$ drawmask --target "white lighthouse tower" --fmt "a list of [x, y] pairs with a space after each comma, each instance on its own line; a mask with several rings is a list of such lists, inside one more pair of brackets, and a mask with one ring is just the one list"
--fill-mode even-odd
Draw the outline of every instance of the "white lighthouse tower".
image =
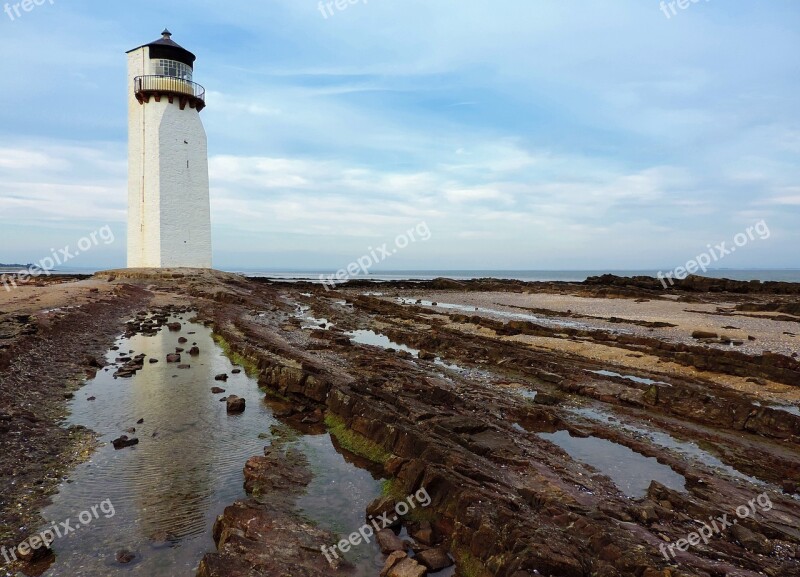
[[178, 267], [211, 268], [211, 238], [207, 138], [199, 114], [205, 106], [205, 89], [192, 81], [195, 55], [174, 42], [166, 29], [160, 39], [128, 52], [129, 122], [128, 268], [157, 268]]

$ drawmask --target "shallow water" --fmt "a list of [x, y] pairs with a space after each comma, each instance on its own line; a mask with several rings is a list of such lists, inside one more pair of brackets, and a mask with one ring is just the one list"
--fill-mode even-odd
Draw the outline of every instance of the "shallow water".
[[[233, 366], [212, 341], [211, 331], [202, 325], [183, 322], [181, 333], [163, 330], [151, 338], [140, 335], [117, 341], [120, 350], [147, 354], [144, 368], [131, 379], [114, 379], [114, 368], [101, 372], [80, 391], [70, 405], [69, 425], [83, 425], [97, 432], [103, 444], [88, 462], [78, 467], [43, 514], [47, 520], [62, 521], [101, 501], [111, 500], [115, 516], [97, 520], [53, 544], [58, 560], [45, 575], [85, 576], [123, 574], [150, 576], [192, 575], [204, 552], [215, 550], [210, 531], [214, 520], [225, 506], [244, 496], [242, 468], [248, 457], [262, 453], [265, 442], [257, 437], [276, 422], [262, 400], [256, 384], [244, 374], [232, 375]], [[243, 415], [227, 415], [225, 404], [209, 390], [216, 385], [247, 400], [247, 409]], [[182, 370], [165, 362], [165, 355], [179, 347], [187, 348], [196, 341], [202, 353], [197, 357], [181, 356], [191, 368]], [[110, 442], [124, 433], [141, 441], [134, 447], [116, 451]], [[115, 563], [115, 553], [124, 548], [138, 555], [132, 564], [125, 566]], [[228, 383], [214, 381], [215, 374], [229, 373]], [[113, 363], [118, 353], [109, 350], [107, 360]], [[191, 340], [186, 344], [178, 344], [180, 335]], [[159, 359], [158, 364], [149, 364], [149, 358]], [[136, 433], [125, 433], [131, 427], [136, 427]]]
[[599, 410], [590, 408], [574, 408], [568, 410], [589, 419], [602, 422], [615, 421], [615, 427], [648, 439], [656, 445], [677, 453], [688, 459], [701, 463], [706, 466], [719, 472], [755, 485], [764, 486], [764, 482], [751, 476], [747, 475], [728, 465], [709, 452], [701, 448], [695, 442], [679, 440], [665, 432], [651, 429], [646, 429], [621, 422], [609, 414]]
[[631, 498], [640, 498], [646, 496], [649, 485], [654, 480], [674, 490], [685, 491], [685, 478], [667, 466], [660, 463], [654, 458], [644, 456], [623, 445], [595, 437], [582, 438], [571, 436], [568, 431], [559, 431], [555, 433], [538, 433], [539, 436], [559, 446], [575, 460], [590, 465], [611, 479], [624, 494]]
[[557, 320], [550, 318], [536, 316], [531, 314], [510, 312], [494, 309], [465, 305], [437, 302], [435, 305], [432, 301], [422, 300], [418, 303], [419, 299], [411, 298], [397, 297], [397, 300], [402, 304], [439, 308], [464, 312], [489, 314], [513, 320], [523, 320], [538, 323], [544, 325], [567, 327], [581, 327], [586, 325], [571, 321]]
[[[394, 342], [389, 337], [371, 330], [358, 330], [347, 333], [355, 343], [376, 346], [386, 349], [392, 349], [405, 351], [409, 353], [414, 357], [419, 358], [420, 350]], [[467, 373], [471, 370], [455, 364], [446, 362], [439, 357], [437, 357], [432, 361], [437, 365], [455, 371], [463, 373]]]
[[623, 379], [642, 384], [649, 385], [659, 384], [669, 386], [671, 384], [661, 381], [657, 381], [652, 379], [630, 375], [625, 375], [611, 371], [605, 370], [587, 370], [587, 372], [603, 376], [622, 378]]
[[763, 406], [772, 409], [780, 411], [796, 416], [800, 416], [800, 406], [794, 405], [771, 404], [767, 404], [763, 405], [759, 402], [754, 402], [753, 405], [759, 407]]
[[[57, 561], [43, 574], [47, 577], [100, 577], [138, 575], [145, 577], [193, 577], [204, 553], [216, 551], [211, 535], [214, 519], [232, 502], [245, 497], [242, 468], [249, 457], [260, 454], [273, 437], [269, 429], [278, 423], [265, 403], [256, 381], [244, 374], [232, 375], [233, 366], [213, 341], [210, 328], [184, 321], [181, 333], [163, 330], [151, 338], [140, 335], [118, 341], [119, 352], [109, 351], [106, 358], [111, 363], [123, 352], [146, 353], [145, 367], [131, 379], [115, 379], [113, 366], [86, 384], [71, 403], [68, 425], [83, 425], [97, 432], [102, 444], [87, 463], [78, 466], [43, 513], [45, 519], [58, 525], [69, 518], [74, 528], [80, 514], [94, 506], [98, 514], [76, 531], [52, 543]], [[334, 520], [345, 529], [362, 526], [365, 506], [380, 493], [380, 482], [337, 450], [328, 434], [298, 437], [293, 441], [305, 451], [317, 476], [299, 502], [303, 515], [325, 527]], [[353, 556], [358, 577], [375, 574], [377, 547], [365, 546]], [[247, 400], [246, 413], [228, 416], [222, 396], [209, 392], [216, 385]], [[181, 359], [192, 367], [182, 370], [164, 360], [177, 347], [189, 348], [194, 341], [200, 347], [201, 356]], [[134, 447], [115, 451], [110, 442], [124, 433], [141, 441]], [[131, 550], [137, 557], [127, 566], [115, 562], [116, 552], [122, 549]], [[214, 381], [215, 374], [229, 373], [228, 382]], [[180, 335], [189, 339], [189, 343], [178, 344]], [[158, 364], [148, 364], [149, 357], [160, 359]], [[135, 426], [135, 434], [125, 432]]]
[[791, 414], [795, 416], [800, 416], [800, 407], [793, 405], [773, 405], [769, 407], [781, 411]]
[[416, 349], [395, 342], [385, 335], [369, 330], [357, 330], [347, 333], [355, 343], [377, 346], [386, 349], [392, 349], [405, 351], [418, 358], [420, 351]]
[[[371, 474], [368, 470], [356, 468], [338, 452], [329, 434], [302, 437], [297, 444], [308, 456], [315, 476], [304, 495], [298, 500], [298, 506], [303, 514], [316, 521], [319, 526], [343, 538], [360, 529], [366, 522], [365, 511], [370, 502], [383, 493], [379, 474]], [[379, 573], [385, 562], [385, 557], [374, 543], [353, 547], [344, 557], [357, 566], [353, 577], [373, 577]], [[354, 455], [348, 454], [349, 458], [368, 468], [369, 464]]]

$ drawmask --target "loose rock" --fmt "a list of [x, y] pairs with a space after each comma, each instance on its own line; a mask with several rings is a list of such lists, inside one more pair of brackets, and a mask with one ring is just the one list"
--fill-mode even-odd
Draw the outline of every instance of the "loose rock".
[[241, 413], [245, 411], [246, 402], [245, 399], [234, 395], [232, 395], [227, 398], [227, 413]]
[[139, 438], [129, 438], [126, 434], [114, 440], [113, 439], [112, 443], [115, 449], [118, 450], [139, 444]]
[[437, 548], [419, 552], [414, 558], [418, 562], [425, 566], [429, 570], [433, 572], [439, 571], [453, 565], [453, 561], [444, 550]]
[[385, 564], [380, 574], [380, 577], [387, 577], [391, 569], [401, 560], [407, 557], [406, 553], [402, 551], [397, 551], [390, 554], [387, 559]]
[[393, 530], [387, 528], [380, 531], [376, 534], [376, 540], [383, 554], [389, 554], [398, 551], [405, 551], [405, 545], [401, 539], [395, 534]]
[[427, 572], [424, 566], [409, 558], [405, 558], [395, 565], [388, 573], [388, 577], [423, 577]]

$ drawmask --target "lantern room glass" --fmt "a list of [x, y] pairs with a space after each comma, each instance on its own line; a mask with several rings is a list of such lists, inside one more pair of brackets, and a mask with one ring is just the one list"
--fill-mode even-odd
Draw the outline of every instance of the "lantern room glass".
[[155, 61], [154, 72], [157, 75], [166, 76], [180, 79], [188, 81], [192, 81], [193, 70], [190, 66], [178, 61], [164, 59], [160, 59]]

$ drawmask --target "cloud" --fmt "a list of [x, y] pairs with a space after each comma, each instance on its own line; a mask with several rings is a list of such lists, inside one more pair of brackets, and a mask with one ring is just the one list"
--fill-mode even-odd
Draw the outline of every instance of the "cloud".
[[75, 221], [122, 222], [125, 218], [127, 191], [125, 163], [118, 157], [124, 149], [116, 144], [98, 143], [94, 146], [63, 142], [43, 144], [39, 143], [12, 149], [0, 149], [0, 223], [70, 222]]
[[61, 159], [51, 157], [44, 153], [34, 150], [15, 149], [7, 148], [0, 148], [0, 169], [10, 172], [13, 171], [26, 171], [34, 169], [40, 169], [51, 170], [55, 168], [63, 168], [67, 166], [65, 162]]
[[150, 15], [176, 22], [174, 39], [199, 54], [194, 78], [208, 89], [208, 107], [201, 113], [209, 138], [215, 248], [228, 259], [246, 249], [251, 260], [301, 250], [337, 267], [339, 257], [426, 220], [435, 234], [422, 250], [409, 251], [403, 263], [418, 268], [612, 265], [684, 260], [710, 237], [727, 238], [753, 216], [770, 217], [772, 262], [794, 265], [800, 174], [800, 118], [796, 105], [800, 77], [789, 72], [800, 45], [794, 29], [800, 7], [787, 2], [763, 11], [743, 0], [706, 4], [667, 21], [656, 5], [635, 0], [538, 2], [511, 0], [502, 4], [418, 0], [359, 3], [325, 20], [315, 3], [279, 0], [262, 5], [236, 0], [223, 4], [205, 0], [186, 6], [146, 0], [134, 5], [76, 0], [35, 11], [2, 30], [0, 49], [17, 56], [0, 60], [7, 103], [0, 110], [0, 226], [15, 233], [3, 238], [0, 251], [19, 251], [37, 243], [43, 229], [62, 232], [77, 222], [123, 224], [126, 194], [126, 117], [124, 51], [158, 36]]

